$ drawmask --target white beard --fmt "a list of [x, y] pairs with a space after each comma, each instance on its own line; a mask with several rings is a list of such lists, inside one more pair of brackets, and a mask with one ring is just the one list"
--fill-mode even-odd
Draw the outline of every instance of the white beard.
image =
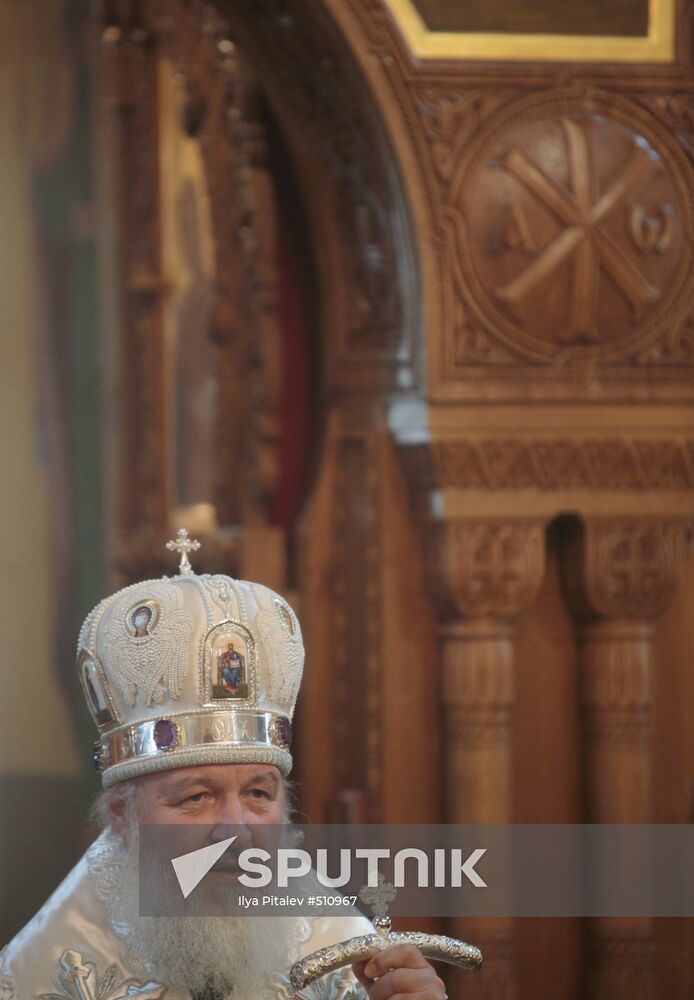
[[159, 983], [174, 990], [200, 991], [207, 987], [225, 995], [231, 993], [234, 1000], [253, 1000], [270, 995], [269, 982], [280, 974], [286, 975], [292, 963], [297, 959], [303, 921], [290, 917], [235, 916], [194, 916], [144, 917], [139, 915], [139, 885], [137, 828], [126, 831], [125, 842], [113, 831], [107, 832], [111, 885], [115, 887], [105, 900], [113, 930], [130, 952]]

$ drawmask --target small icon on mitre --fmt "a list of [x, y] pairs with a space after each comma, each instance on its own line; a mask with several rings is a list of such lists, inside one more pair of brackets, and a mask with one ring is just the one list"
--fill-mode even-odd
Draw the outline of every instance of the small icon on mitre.
[[126, 614], [126, 630], [133, 639], [150, 639], [161, 615], [161, 607], [158, 601], [152, 598], [146, 598], [130, 608]]
[[152, 610], [148, 606], [144, 605], [135, 609], [131, 614], [130, 619], [134, 632], [134, 636], [138, 638], [145, 637], [149, 634], [149, 630], [152, 617]]
[[216, 654], [217, 663], [216, 676], [213, 691], [213, 698], [221, 698], [244, 699], [248, 697], [248, 682], [246, 672], [246, 657], [241, 650], [242, 646], [240, 641], [229, 639], [226, 644], [226, 648]]

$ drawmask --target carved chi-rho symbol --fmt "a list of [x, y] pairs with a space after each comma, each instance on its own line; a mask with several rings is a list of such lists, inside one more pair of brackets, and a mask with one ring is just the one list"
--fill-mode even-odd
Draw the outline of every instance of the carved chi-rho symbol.
[[[510, 281], [493, 289], [496, 297], [512, 306], [518, 305], [530, 294], [548, 286], [554, 273], [565, 260], [570, 259], [574, 268], [568, 322], [560, 337], [567, 341], [583, 338], [596, 340], [595, 318], [601, 267], [607, 272], [629, 302], [636, 317], [661, 296], [661, 291], [644, 276], [638, 265], [602, 226], [609, 213], [621, 206], [629, 214], [633, 209], [628, 196], [662, 166], [643, 137], [634, 137], [631, 153], [605, 191], [600, 195], [594, 190], [591, 148], [586, 125], [562, 117], [561, 122], [566, 140], [571, 191], [567, 191], [552, 179], [520, 148], [512, 148], [500, 161], [500, 165], [517, 179], [565, 227], [535, 258], [524, 270]], [[521, 209], [515, 209], [512, 217], [527, 250], [533, 250], [528, 221]], [[659, 253], [669, 245], [670, 227], [657, 243]]]

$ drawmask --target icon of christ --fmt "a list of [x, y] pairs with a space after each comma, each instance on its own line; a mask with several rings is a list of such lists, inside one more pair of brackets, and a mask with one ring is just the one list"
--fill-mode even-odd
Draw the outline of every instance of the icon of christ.
[[234, 643], [229, 641], [226, 649], [218, 655], [218, 681], [215, 687], [215, 696], [239, 698], [247, 697], [247, 685], [245, 677], [245, 657], [235, 648]]

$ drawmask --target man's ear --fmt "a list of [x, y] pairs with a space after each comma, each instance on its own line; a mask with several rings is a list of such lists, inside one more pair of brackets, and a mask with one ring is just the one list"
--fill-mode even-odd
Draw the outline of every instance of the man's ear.
[[124, 836], [126, 827], [126, 812], [128, 804], [125, 795], [114, 794], [108, 801], [108, 811], [111, 827], [122, 837]]

